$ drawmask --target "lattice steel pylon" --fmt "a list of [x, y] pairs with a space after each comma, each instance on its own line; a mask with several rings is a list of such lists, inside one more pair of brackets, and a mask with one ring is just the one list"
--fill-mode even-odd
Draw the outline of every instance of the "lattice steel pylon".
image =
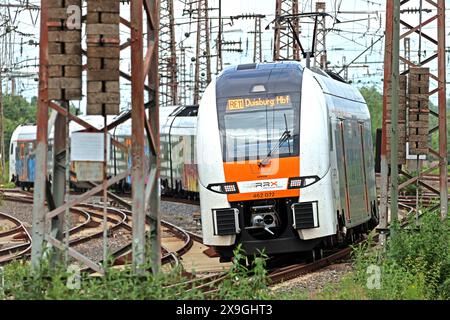
[[218, 32], [216, 42], [216, 74], [219, 74], [223, 69], [223, 52], [222, 48], [223, 40], [223, 29], [222, 8], [222, 0], [219, 0], [218, 7], [219, 16], [218, 23]]
[[178, 71], [176, 45], [174, 18], [174, 0], [161, 0], [159, 42], [160, 88], [160, 106], [179, 105], [178, 78]]
[[198, 104], [200, 100], [201, 95], [204, 91], [206, 87], [211, 81], [211, 56], [210, 39], [209, 18], [208, 11], [209, 9], [208, 4], [208, 0], [198, 0], [197, 5], [197, 18], [196, 51], [195, 65], [194, 88], [194, 104]]
[[[120, 72], [120, 76], [131, 83], [131, 111], [116, 118], [111, 122], [107, 122], [105, 101], [103, 104], [104, 127], [100, 129], [70, 113], [70, 99], [64, 93], [61, 99], [51, 98], [49, 92], [51, 81], [49, 62], [49, 51], [59, 50], [60, 46], [52, 46], [52, 42], [68, 42], [81, 46], [81, 24], [77, 23], [70, 27], [65, 21], [74, 16], [81, 22], [81, 0], [74, 9], [74, 0], [64, 2], [41, 0], [39, 87], [37, 115], [36, 153], [36, 174], [34, 186], [33, 220], [32, 231], [32, 264], [35, 269], [39, 267], [47, 246], [66, 252], [72, 258], [100, 273], [105, 274], [106, 260], [103, 266], [93, 261], [71, 247], [69, 240], [63, 242], [57, 234], [69, 234], [69, 229], [60, 224], [55, 225], [54, 221], [60, 217], [71, 208], [99, 193], [103, 192], [104, 216], [103, 214], [104, 242], [108, 238], [106, 206], [108, 202], [106, 198], [110, 197], [132, 210], [132, 250], [133, 270], [141, 274], [149, 261], [153, 272], [158, 272], [161, 262], [160, 231], [159, 162], [160, 142], [159, 137], [158, 56], [159, 0], [130, 0], [128, 8], [129, 20], [120, 17], [120, 0], [97, 1], [89, 0], [89, 4], [95, 6], [95, 11], [84, 20], [87, 24], [86, 28], [93, 28], [100, 36], [86, 39], [101, 44], [105, 38], [109, 41], [115, 40], [107, 37], [111, 30], [116, 31], [121, 23], [130, 32], [130, 40], [118, 46], [99, 46], [93, 50], [82, 53], [103, 60], [102, 65], [109, 65], [112, 74]], [[103, 177], [101, 185], [87, 180], [93, 188], [84, 193], [75, 197], [65, 197], [71, 192], [63, 184], [64, 180], [69, 183], [71, 174], [67, 164], [70, 160], [69, 143], [69, 121], [75, 122], [91, 132], [103, 135], [103, 141], [95, 145], [97, 150], [103, 150]], [[108, 132], [131, 118], [132, 144], [130, 148], [110, 136], [111, 145], [123, 150], [127, 155], [131, 150], [132, 166], [111, 177], [107, 177], [108, 151]], [[47, 157], [48, 153], [49, 117], [50, 108], [57, 112], [54, 135], [54, 148], [58, 150], [54, 157], [66, 171], [65, 177], [56, 181], [53, 171], [53, 191], [50, 186]], [[107, 191], [109, 187], [131, 176], [132, 188], [132, 205]], [[119, 70], [119, 58], [109, 59], [111, 50], [130, 50], [128, 55], [131, 59], [131, 74]], [[145, 232], [146, 214], [149, 218], [150, 230], [147, 244]], [[51, 84], [57, 89], [63, 88], [64, 80]], [[65, 67], [66, 52], [61, 54], [61, 65]], [[106, 91], [102, 96], [107, 98], [110, 92]], [[91, 23], [98, 18], [101, 22]], [[66, 10], [70, 4], [73, 10]], [[87, 95], [92, 97], [88, 87]], [[147, 145], [149, 150], [148, 157], [146, 151]], [[57, 27], [62, 30], [53, 31]], [[59, 154], [63, 160], [58, 159]]]
[[[320, 15], [316, 18], [317, 20], [315, 40], [314, 48], [315, 46], [314, 59], [313, 66], [317, 67], [323, 70], [327, 70], [327, 59], [326, 36], [326, 15]], [[325, 13], [326, 9], [326, 2], [316, 2], [316, 12], [321, 13]]]
[[5, 177], [6, 166], [5, 165], [6, 158], [8, 154], [5, 150], [5, 129], [3, 103], [3, 94], [6, 93], [2, 91], [3, 79], [6, 79], [6, 90], [8, 86], [8, 78], [11, 77], [11, 89], [10, 94], [14, 95], [15, 91], [14, 78], [11, 74], [16, 67], [13, 66], [17, 63], [17, 53], [14, 49], [18, 41], [18, 35], [22, 36], [26, 34], [23, 34], [18, 26], [18, 23], [22, 17], [20, 17], [20, 12], [29, 11], [33, 25], [36, 22], [32, 14], [33, 11], [39, 12], [39, 7], [24, 1], [15, 1], [1, 1], [0, 4], [0, 84], [0, 173], [1, 177]]
[[[410, 1], [388, 0], [386, 6], [386, 47], [384, 69], [383, 124], [381, 156], [381, 190], [380, 213], [380, 229], [386, 229], [388, 225], [388, 217], [389, 187], [391, 192], [391, 198], [395, 201], [397, 194], [415, 182], [420, 190], [424, 189], [439, 196], [441, 203], [437, 206], [443, 219], [448, 215], [448, 171], [447, 138], [446, 79], [446, 57], [445, 0], [426, 1], [431, 10], [405, 10], [401, 8], [410, 9], [413, 5], [420, 9], [422, 4], [420, 0]], [[406, 178], [396, 189], [392, 187], [397, 185], [397, 181], [389, 181], [389, 174], [388, 157], [388, 145], [389, 133], [396, 136], [398, 123], [393, 123], [390, 127], [388, 120], [389, 103], [392, 98], [392, 86], [399, 87], [398, 80], [390, 76], [396, 73], [408, 77], [409, 94], [407, 102], [409, 118], [407, 124], [410, 150], [415, 149], [412, 153], [406, 155], [410, 160], [417, 161], [417, 169], [410, 172], [405, 168], [400, 168], [398, 173]], [[439, 189], [420, 177], [432, 171], [439, 170]], [[400, 25], [399, 39], [398, 43], [394, 43], [394, 13], [400, 16], [397, 31]], [[437, 95], [437, 110], [428, 109], [428, 101]], [[403, 63], [406, 67], [400, 72], [394, 69], [394, 65], [399, 65], [397, 61]], [[428, 168], [421, 167], [419, 160], [427, 158], [429, 164]], [[421, 121], [415, 114], [417, 110], [426, 114]], [[437, 146], [432, 144], [432, 136], [438, 134]], [[416, 139], [418, 135], [422, 135], [426, 138], [417, 143], [411, 136]], [[391, 209], [398, 210], [396, 205], [391, 199]], [[429, 88], [427, 93], [422, 92], [423, 88]], [[435, 121], [428, 121], [428, 112], [430, 119], [434, 117]], [[395, 219], [396, 213], [391, 210], [391, 214]], [[407, 46], [401, 50], [402, 43]], [[419, 48], [412, 48], [414, 43]], [[404, 41], [408, 36], [411, 40]], [[424, 56], [427, 51], [429, 57]], [[411, 143], [416, 144], [411, 148]], [[396, 107], [393, 102], [392, 108]]]
[[255, 19], [254, 40], [254, 50], [253, 61], [254, 63], [261, 62], [263, 61], [262, 50], [262, 34], [261, 21], [264, 16], [262, 15], [255, 15]]
[[[283, 60], [300, 60], [300, 48], [293, 35], [289, 27], [280, 23], [278, 20], [275, 23], [273, 56], [274, 61]], [[276, 7], [275, 16], [278, 17], [284, 15], [295, 15], [299, 13], [299, 0], [276, 0]], [[291, 20], [296, 34], [298, 35], [300, 30], [299, 23], [299, 18], [293, 18]]]
[[180, 87], [179, 101], [182, 105], [186, 105], [188, 102], [188, 96], [187, 79], [188, 73], [187, 75], [186, 58], [186, 49], [181, 42], [180, 46], [179, 50], [180, 50], [178, 55], [177, 56], [179, 61], [178, 65], [179, 79], [179, 89]]

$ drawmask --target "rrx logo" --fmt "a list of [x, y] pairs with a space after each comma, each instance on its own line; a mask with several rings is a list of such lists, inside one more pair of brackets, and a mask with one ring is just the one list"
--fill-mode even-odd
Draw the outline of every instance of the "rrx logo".
[[271, 182], [259, 182], [255, 183], [255, 187], [258, 188], [276, 188], [278, 187], [278, 183], [277, 181], [273, 181]]

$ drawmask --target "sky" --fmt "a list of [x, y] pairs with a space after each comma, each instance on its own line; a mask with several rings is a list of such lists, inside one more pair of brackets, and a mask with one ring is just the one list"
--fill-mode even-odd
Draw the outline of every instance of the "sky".
[[[344, 57], [348, 63], [360, 55], [354, 62], [349, 70], [349, 78], [356, 86], [376, 86], [380, 91], [382, 87], [384, 41], [383, 36], [385, 25], [385, 0], [326, 0], [327, 12], [334, 16], [327, 19], [327, 28], [331, 28], [327, 36], [328, 59], [331, 67], [336, 71], [341, 71]], [[14, 11], [8, 12], [0, 7], [3, 18], [15, 19], [16, 31], [8, 37], [2, 36], [1, 26], [5, 21], [0, 22], [0, 45], [6, 41], [14, 43], [9, 57], [2, 57], [3, 65], [14, 63], [17, 67], [16, 74], [33, 74], [32, 78], [19, 78], [17, 85], [17, 91], [29, 99], [37, 94], [37, 83], [34, 78], [37, 74], [38, 47], [28, 41], [38, 41], [39, 25], [37, 18], [38, 11], [28, 11], [18, 12], [16, 17]], [[262, 22], [263, 34], [263, 56], [266, 61], [272, 61], [273, 29], [264, 30], [267, 24], [273, 20], [275, 12], [275, 0], [222, 0], [222, 16], [226, 18], [233, 15], [257, 13], [266, 15]], [[254, 20], [235, 20], [233, 25], [224, 25], [224, 41], [242, 41], [243, 53], [224, 53], [224, 65], [231, 65], [251, 62], [253, 57], [253, 35], [248, 33], [254, 29]], [[183, 9], [186, 8], [185, 0], [175, 0], [176, 42], [195, 49], [195, 23], [189, 24], [189, 15], [183, 15]], [[301, 19], [301, 39], [303, 47], [308, 48], [312, 41], [312, 19]], [[128, 109], [131, 98], [129, 82], [121, 81], [121, 108]], [[411, 36], [411, 59], [419, 61], [419, 44], [416, 36]], [[421, 59], [425, 59], [433, 54], [435, 48], [426, 41], [421, 44]], [[308, 0], [300, 1], [300, 12], [314, 12], [315, 1]], [[129, 53], [124, 52], [121, 57], [121, 69], [127, 73], [130, 68]], [[418, 24], [418, 14], [405, 14], [402, 16], [409, 24]], [[405, 8], [418, 8], [421, 0], [411, 0]], [[130, 36], [126, 27], [121, 27], [122, 42]], [[10, 3], [15, 4], [23, 0], [0, 0], [0, 5]], [[436, 28], [424, 28], [424, 31], [435, 37]], [[194, 49], [189, 49], [187, 55], [187, 62], [195, 55]], [[218, 0], [209, 0], [210, 7], [218, 7]], [[215, 51], [215, 36], [213, 33], [211, 44], [213, 55]], [[11, 82], [4, 81], [4, 90], [10, 90]], [[217, 10], [212, 10], [209, 15], [214, 18], [218, 16]], [[128, 9], [124, 4], [122, 16], [127, 17]], [[364, 54], [360, 54], [374, 43], [373, 47]], [[40, 1], [30, 0], [31, 4], [39, 5]], [[77, 105], [84, 111], [84, 101]], [[450, 15], [447, 14], [447, 26], [450, 26]], [[430, 6], [424, 0], [423, 10]], [[450, 0], [446, 0], [446, 5], [450, 10]], [[424, 12], [423, 21], [430, 15]], [[217, 23], [217, 19], [213, 19], [213, 29]], [[190, 34], [189, 38], [184, 37], [186, 33]], [[5, 47], [0, 47], [2, 54]], [[211, 64], [215, 66], [214, 59]], [[432, 65], [432, 70], [437, 68]]]

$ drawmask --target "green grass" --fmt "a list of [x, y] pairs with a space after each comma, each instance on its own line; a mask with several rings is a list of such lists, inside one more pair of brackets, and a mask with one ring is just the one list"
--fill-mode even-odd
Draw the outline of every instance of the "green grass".
[[[160, 300], [175, 299], [179, 300], [200, 299], [261, 299], [265, 297], [267, 291], [266, 280], [265, 257], [254, 258], [253, 266], [248, 268], [238, 263], [234, 263], [228, 275], [227, 279], [217, 286], [217, 293], [207, 296], [199, 289], [191, 289], [185, 282], [189, 280], [182, 275], [181, 270], [176, 268], [169, 273], [154, 275], [149, 271], [138, 277], [134, 275], [130, 269], [122, 270], [108, 269], [105, 277], [93, 277], [82, 273], [79, 289], [70, 289], [67, 284], [72, 275], [65, 267], [50, 267], [49, 263], [44, 261], [36, 273], [31, 270], [29, 263], [15, 262], [6, 266], [4, 271], [5, 287], [0, 289], [0, 299], [41, 300], [78, 300], [82, 299], [97, 300]], [[241, 261], [242, 253], [238, 247], [235, 253], [236, 261]]]
[[4, 183], [0, 184], [0, 187], [6, 189], [15, 189], [16, 187], [16, 185], [12, 182], [6, 182], [8, 183]]
[[206, 296], [201, 290], [191, 289], [183, 282], [187, 281], [180, 269], [174, 269], [170, 273], [154, 275], [149, 272], [138, 278], [128, 269], [120, 271], [108, 268], [106, 277], [93, 277], [82, 275], [80, 289], [69, 289], [66, 284], [70, 275], [66, 269], [61, 267], [52, 268], [44, 261], [38, 272], [32, 272], [28, 263], [15, 262], [6, 266], [4, 271], [5, 287], [0, 289], [0, 299], [68, 299], [72, 300], [85, 299], [101, 300], [106, 299], [116, 300], [173, 299], [181, 300], [192, 299], [256, 299], [303, 300], [308, 299], [359, 300], [446, 299], [450, 299], [450, 226], [449, 219], [442, 223], [437, 212], [427, 212], [421, 218], [419, 228], [412, 222], [408, 228], [402, 229], [398, 226], [394, 226], [393, 231], [385, 248], [380, 248], [370, 236], [368, 241], [353, 248], [353, 271], [344, 277], [336, 284], [329, 284], [321, 291], [312, 294], [305, 290], [293, 289], [287, 292], [276, 292], [269, 290], [266, 266], [266, 256], [262, 254], [254, 258], [251, 266], [247, 267], [239, 262], [245, 260], [242, 251], [239, 247], [235, 252], [234, 262], [226, 280], [217, 285], [217, 290], [214, 294]]
[[450, 299], [450, 225], [449, 221], [442, 222], [437, 212], [433, 213], [428, 212], [422, 217], [419, 228], [415, 228], [412, 222], [408, 228], [401, 229], [396, 225], [385, 250], [377, 246], [370, 240], [366, 243], [356, 246], [353, 251], [353, 257], [354, 271], [343, 277], [339, 283], [326, 286], [324, 290], [312, 297], [307, 295], [303, 292], [294, 291], [284, 295], [302, 299], [353, 300], [400, 300], [409, 299], [429, 300]]
[[7, 188], [2, 186], [4, 185], [2, 184], [8, 184], [9, 180], [10, 182], [9, 175], [9, 161], [6, 161], [5, 165], [5, 169], [4, 167], [2, 172], [0, 169], [0, 182], [2, 185], [1, 187], [3, 188]]

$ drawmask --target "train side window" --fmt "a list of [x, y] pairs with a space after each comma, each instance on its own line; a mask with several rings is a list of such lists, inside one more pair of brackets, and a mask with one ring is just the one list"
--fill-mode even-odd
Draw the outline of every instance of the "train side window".
[[14, 150], [14, 146], [15, 145], [11, 144], [10, 151], [10, 155], [13, 155]]
[[329, 126], [329, 135], [330, 147], [330, 151], [333, 151], [334, 149], [333, 136], [332, 127], [333, 129], [332, 119], [330, 119]]

